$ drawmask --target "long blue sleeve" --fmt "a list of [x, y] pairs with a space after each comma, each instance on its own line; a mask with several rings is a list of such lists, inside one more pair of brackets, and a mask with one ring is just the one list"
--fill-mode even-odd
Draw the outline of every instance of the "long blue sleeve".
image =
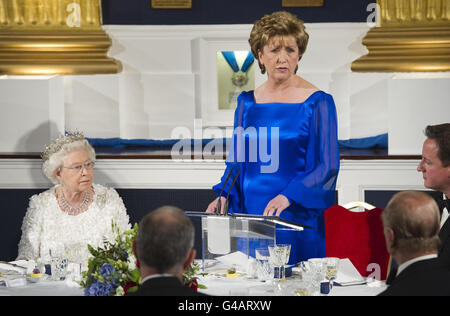
[[305, 170], [297, 172], [295, 176], [281, 193], [293, 201], [308, 209], [314, 209], [323, 210], [333, 205], [335, 197], [335, 190], [338, 173], [340, 165], [340, 160], [337, 131], [337, 116], [334, 102], [331, 96], [324, 94], [323, 98], [318, 99], [312, 111], [312, 115], [309, 130], [309, 137], [306, 149], [306, 155]]

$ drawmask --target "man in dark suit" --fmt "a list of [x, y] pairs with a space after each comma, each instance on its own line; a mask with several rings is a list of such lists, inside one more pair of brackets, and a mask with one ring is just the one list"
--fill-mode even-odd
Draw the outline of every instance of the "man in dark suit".
[[450, 272], [438, 256], [440, 218], [437, 204], [432, 197], [425, 193], [417, 191], [405, 191], [396, 194], [389, 202], [382, 215], [385, 238], [388, 251], [398, 264], [398, 268], [395, 276], [386, 290], [380, 294], [381, 296], [438, 295], [450, 296]]
[[450, 122], [444, 124], [427, 126], [425, 132], [427, 138], [423, 144], [422, 153], [422, 159], [417, 170], [423, 174], [424, 184], [425, 187], [441, 192], [439, 199], [437, 200], [441, 215], [441, 220], [440, 225], [441, 227], [439, 235], [441, 242], [438, 253], [440, 258], [442, 258], [448, 268], [450, 269], [450, 220], [448, 220], [450, 209]]
[[206, 295], [192, 290], [181, 282], [183, 273], [189, 266], [195, 257], [196, 252], [193, 248], [194, 242], [194, 228], [192, 223], [182, 210], [171, 206], [164, 206], [149, 213], [140, 221], [137, 236], [133, 246], [133, 251], [139, 263], [142, 282], [137, 292], [129, 294], [133, 296], [189, 296]]

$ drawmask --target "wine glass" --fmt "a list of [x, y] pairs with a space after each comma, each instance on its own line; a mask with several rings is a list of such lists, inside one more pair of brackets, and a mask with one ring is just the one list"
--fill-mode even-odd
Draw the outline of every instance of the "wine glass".
[[290, 253], [290, 248], [291, 246], [287, 244], [280, 244], [276, 245], [267, 247], [269, 248], [270, 257], [269, 259], [276, 272], [277, 268], [278, 268], [278, 273], [275, 273], [275, 278], [284, 279], [284, 265], [288, 262]]
[[[80, 243], [73, 243], [75, 244], [66, 245], [66, 256], [69, 262], [70, 270], [70, 276], [74, 281], [81, 280], [81, 271], [83, 271], [83, 268], [87, 263], [86, 254], [87, 248], [86, 244]], [[86, 268], [85, 270], [87, 270], [87, 266]]]
[[337, 276], [340, 259], [335, 257], [327, 257], [326, 259], [325, 257], [327, 268], [326, 273], [326, 277], [330, 282], [330, 284], [332, 287]]
[[268, 247], [270, 256], [269, 257], [269, 262], [271, 266], [274, 270], [274, 278], [277, 278], [279, 271], [279, 269], [277, 274], [277, 267], [281, 266], [281, 259], [277, 250], [276, 246], [270, 246]]
[[281, 269], [281, 279], [285, 279], [285, 265], [287, 265], [289, 261], [290, 256], [291, 246], [290, 244], [278, 244], [277, 247], [279, 247], [281, 249], [282, 255], [282, 261], [283, 263]]

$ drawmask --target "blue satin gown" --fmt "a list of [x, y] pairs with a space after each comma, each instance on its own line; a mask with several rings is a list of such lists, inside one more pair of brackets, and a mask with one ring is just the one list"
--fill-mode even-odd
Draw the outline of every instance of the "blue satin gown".
[[[309, 258], [325, 256], [324, 216], [323, 211], [334, 204], [336, 183], [340, 162], [337, 132], [337, 118], [335, 106], [332, 96], [322, 91], [315, 92], [302, 103], [255, 103], [253, 91], [240, 93], [234, 119], [234, 130], [232, 142], [226, 161], [226, 169], [220, 183], [212, 187], [215, 192], [224, 196], [228, 193], [232, 180], [239, 170], [239, 175], [229, 195], [230, 212], [262, 215], [263, 211], [270, 200], [281, 194], [289, 199], [291, 205], [280, 214], [281, 218], [312, 227], [303, 231], [277, 231], [276, 244], [288, 243], [292, 245], [289, 263], [293, 264]], [[230, 170], [232, 175], [224, 188], [225, 180]]]

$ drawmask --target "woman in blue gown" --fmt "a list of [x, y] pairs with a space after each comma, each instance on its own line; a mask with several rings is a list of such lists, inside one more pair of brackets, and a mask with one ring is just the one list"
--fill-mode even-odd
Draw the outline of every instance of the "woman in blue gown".
[[[263, 215], [275, 215], [287, 220], [313, 227], [302, 231], [277, 231], [276, 240], [277, 244], [288, 243], [292, 245], [289, 263], [297, 263], [308, 258], [325, 256], [324, 216], [323, 211], [334, 204], [336, 182], [339, 169], [339, 151], [337, 135], [337, 121], [335, 105], [332, 96], [320, 90], [296, 74], [299, 62], [306, 48], [308, 36], [304, 29], [303, 22], [288, 12], [278, 12], [265, 16], [254, 24], [249, 41], [254, 55], [257, 59], [262, 72], [267, 72], [267, 81], [254, 91], [242, 92], [239, 97], [234, 119], [234, 129], [232, 145], [226, 161], [227, 167], [220, 183], [214, 186], [213, 190], [220, 196], [208, 206], [207, 213], [216, 211], [218, 199], [224, 206], [225, 198], [229, 191], [229, 212]], [[230, 191], [231, 181], [226, 182], [229, 172], [231, 180], [238, 174], [236, 182]]]

